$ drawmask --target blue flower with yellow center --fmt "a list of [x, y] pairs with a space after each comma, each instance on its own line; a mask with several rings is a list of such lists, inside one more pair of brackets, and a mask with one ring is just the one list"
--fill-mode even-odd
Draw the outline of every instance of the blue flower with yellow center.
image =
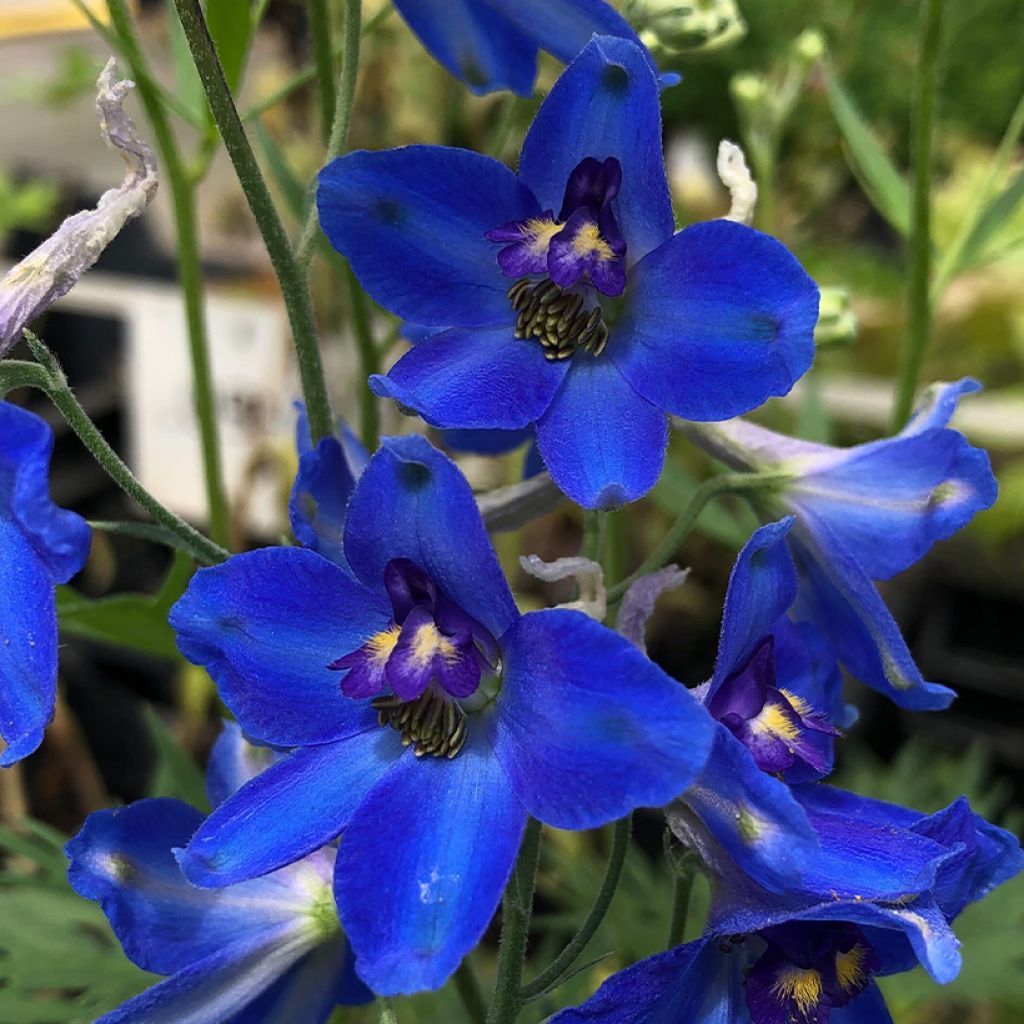
[[660, 474], [667, 443], [667, 413], [702, 422], [736, 416], [788, 391], [811, 364], [819, 291], [791, 254], [776, 240], [737, 223], [718, 219], [676, 232], [662, 155], [658, 83], [643, 50], [628, 40], [596, 36], [563, 74], [542, 105], [523, 146], [517, 175], [493, 159], [462, 150], [420, 145], [382, 152], [353, 152], [321, 171], [318, 198], [321, 225], [375, 301], [409, 322], [434, 330], [370, 387], [441, 428], [518, 430], [535, 424], [540, 455], [560, 488], [579, 505], [606, 508], [634, 500], [650, 490]]
[[805, 881], [782, 894], [765, 891], [726, 859], [709, 861], [725, 870], [712, 876], [713, 897], [706, 933], [701, 939], [648, 958], [609, 978], [585, 1004], [554, 1015], [551, 1024], [666, 1024], [670, 1022], [713, 1021], [717, 1024], [892, 1024], [874, 977], [907, 971], [920, 963], [939, 984], [951, 982], [960, 969], [959, 945], [949, 925], [964, 908], [1019, 872], [1024, 861], [1017, 838], [973, 814], [964, 799], [930, 816], [819, 785], [796, 787], [821, 840], [822, 855], [811, 865]]
[[485, 930], [509, 876], [528, 814], [558, 828], [587, 829], [623, 816], [637, 806], [661, 806], [688, 787], [703, 766], [711, 742], [712, 722], [697, 701], [626, 640], [579, 612], [561, 609], [519, 614], [480, 518], [471, 490], [454, 464], [420, 437], [388, 438], [360, 475], [344, 515], [341, 557], [334, 561], [309, 548], [268, 548], [234, 556], [222, 565], [200, 571], [170, 615], [184, 656], [206, 668], [248, 737], [288, 752], [214, 811], [180, 855], [186, 877], [204, 887], [226, 887], [284, 866], [340, 836], [334, 891], [360, 976], [377, 993], [396, 994], [441, 986]]

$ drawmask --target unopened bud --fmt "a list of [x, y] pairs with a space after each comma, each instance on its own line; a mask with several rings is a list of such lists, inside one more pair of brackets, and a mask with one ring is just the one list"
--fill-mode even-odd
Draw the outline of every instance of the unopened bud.
[[734, 0], [637, 0], [629, 9], [629, 15], [636, 25], [641, 39], [649, 49], [671, 55], [721, 49], [738, 43], [746, 36], [747, 26]]
[[794, 53], [805, 62], [810, 63], [821, 58], [824, 54], [826, 47], [825, 38], [818, 29], [809, 29], [802, 32], [794, 42]]
[[839, 287], [822, 287], [820, 291], [819, 318], [814, 333], [815, 347], [822, 348], [842, 347], [851, 343], [856, 339], [859, 325], [857, 318], [850, 305], [849, 295], [846, 289]]

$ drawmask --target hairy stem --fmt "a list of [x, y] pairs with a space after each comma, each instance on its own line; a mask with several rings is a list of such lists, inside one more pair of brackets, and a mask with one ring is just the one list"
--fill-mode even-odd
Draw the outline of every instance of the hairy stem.
[[34, 335], [27, 331], [24, 335], [40, 364], [8, 360], [0, 364], [0, 396], [17, 387], [30, 387], [45, 393], [100, 466], [128, 496], [149, 513], [153, 519], [175, 534], [197, 561], [207, 564], [215, 564], [225, 560], [229, 553], [206, 537], [164, 506], [147, 491], [108, 443], [75, 397], [54, 357]]
[[894, 432], [903, 426], [911, 414], [932, 322], [932, 307], [930, 293], [931, 255], [931, 165], [934, 112], [938, 81], [938, 64], [946, 0], [921, 0], [921, 32], [918, 66], [915, 80], [912, 122], [912, 151], [911, 220], [909, 240], [908, 312], [909, 316], [907, 339], [901, 351], [892, 425]]
[[514, 1024], [522, 1007], [520, 986], [524, 965], [540, 851], [543, 825], [531, 817], [527, 823], [518, 859], [502, 901], [502, 921], [497, 974], [492, 1002], [486, 1020], [487, 1024]]
[[217, 544], [227, 545], [229, 536], [229, 513], [223, 478], [220, 444], [206, 322], [195, 200], [196, 181], [185, 167], [176, 138], [168, 122], [159, 94], [146, 71], [146, 61], [135, 34], [134, 26], [124, 0], [107, 0], [111, 22], [136, 81], [140, 97], [153, 130], [165, 177], [171, 192], [178, 250], [178, 275], [183, 297], [192, 370], [193, 400], [200, 439], [210, 531]]
[[199, 0], [173, 0], [216, 123], [265, 244], [280, 285], [290, 323], [313, 442], [333, 433], [333, 421], [319, 349], [314, 311], [305, 275], [297, 262], [240, 120], [207, 26]]
[[620, 881], [630, 841], [632, 828], [632, 817], [628, 816], [615, 823], [611, 850], [600, 888], [586, 918], [578, 931], [557, 957], [543, 972], [522, 988], [521, 998], [524, 1003], [545, 994], [560, 982], [579, 957], [596, 932], [605, 917]]

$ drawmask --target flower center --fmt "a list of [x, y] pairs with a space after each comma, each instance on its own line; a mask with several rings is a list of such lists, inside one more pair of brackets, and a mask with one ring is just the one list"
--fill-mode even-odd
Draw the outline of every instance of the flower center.
[[497, 643], [488, 631], [445, 595], [426, 572], [408, 559], [394, 559], [385, 567], [384, 582], [392, 605], [393, 619], [388, 627], [370, 636], [361, 647], [334, 661], [329, 668], [347, 671], [340, 684], [345, 695], [359, 700], [370, 696], [380, 724], [400, 732], [404, 746], [413, 746], [415, 755], [454, 758], [467, 741], [467, 717], [461, 702], [475, 695], [484, 673], [495, 673], [498, 662]]
[[845, 1006], [864, 991], [871, 976], [880, 966], [879, 958], [856, 926], [845, 922], [797, 923], [793, 922], [767, 929], [759, 935], [768, 947], [747, 973], [746, 1000], [753, 1024], [772, 1024], [782, 1018], [796, 1024], [827, 1024], [831, 1009]]
[[708, 711], [750, 750], [758, 767], [765, 772], [780, 772], [790, 768], [799, 761], [824, 774], [828, 769], [827, 749], [822, 737], [838, 735], [837, 730], [802, 697], [776, 685], [774, 642], [771, 636], [762, 641], [744, 666], [726, 679], [708, 702]]
[[555, 218], [552, 211], [509, 223], [486, 233], [488, 240], [504, 244], [496, 259], [505, 276], [517, 279], [507, 292], [516, 316], [515, 337], [539, 340], [549, 361], [565, 360], [580, 349], [599, 356], [607, 343], [609, 335], [600, 296], [621, 296], [626, 284], [626, 242], [619, 229], [612, 206], [621, 186], [621, 165], [613, 157], [601, 162], [589, 157], [580, 162], [569, 176], [559, 217]]

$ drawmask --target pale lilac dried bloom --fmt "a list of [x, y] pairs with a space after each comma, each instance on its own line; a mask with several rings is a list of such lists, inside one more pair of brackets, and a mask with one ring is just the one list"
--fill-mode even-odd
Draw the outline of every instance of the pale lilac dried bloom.
[[121, 185], [104, 193], [95, 209], [82, 211], [66, 219], [57, 231], [8, 272], [0, 283], [0, 358], [21, 338], [23, 328], [73, 287], [84, 272], [93, 266], [103, 251], [128, 221], [142, 213], [157, 190], [156, 158], [149, 146], [139, 138], [134, 122], [123, 110], [123, 100], [135, 83], [115, 80], [115, 62], [111, 58], [98, 79], [96, 103], [103, 137], [125, 159], [128, 169]]
[[665, 591], [677, 588], [685, 582], [689, 573], [688, 569], [680, 569], [677, 565], [671, 564], [659, 570], [642, 576], [631, 585], [623, 597], [616, 620], [616, 630], [642, 651], [646, 652], [645, 636], [647, 624], [657, 600]]

